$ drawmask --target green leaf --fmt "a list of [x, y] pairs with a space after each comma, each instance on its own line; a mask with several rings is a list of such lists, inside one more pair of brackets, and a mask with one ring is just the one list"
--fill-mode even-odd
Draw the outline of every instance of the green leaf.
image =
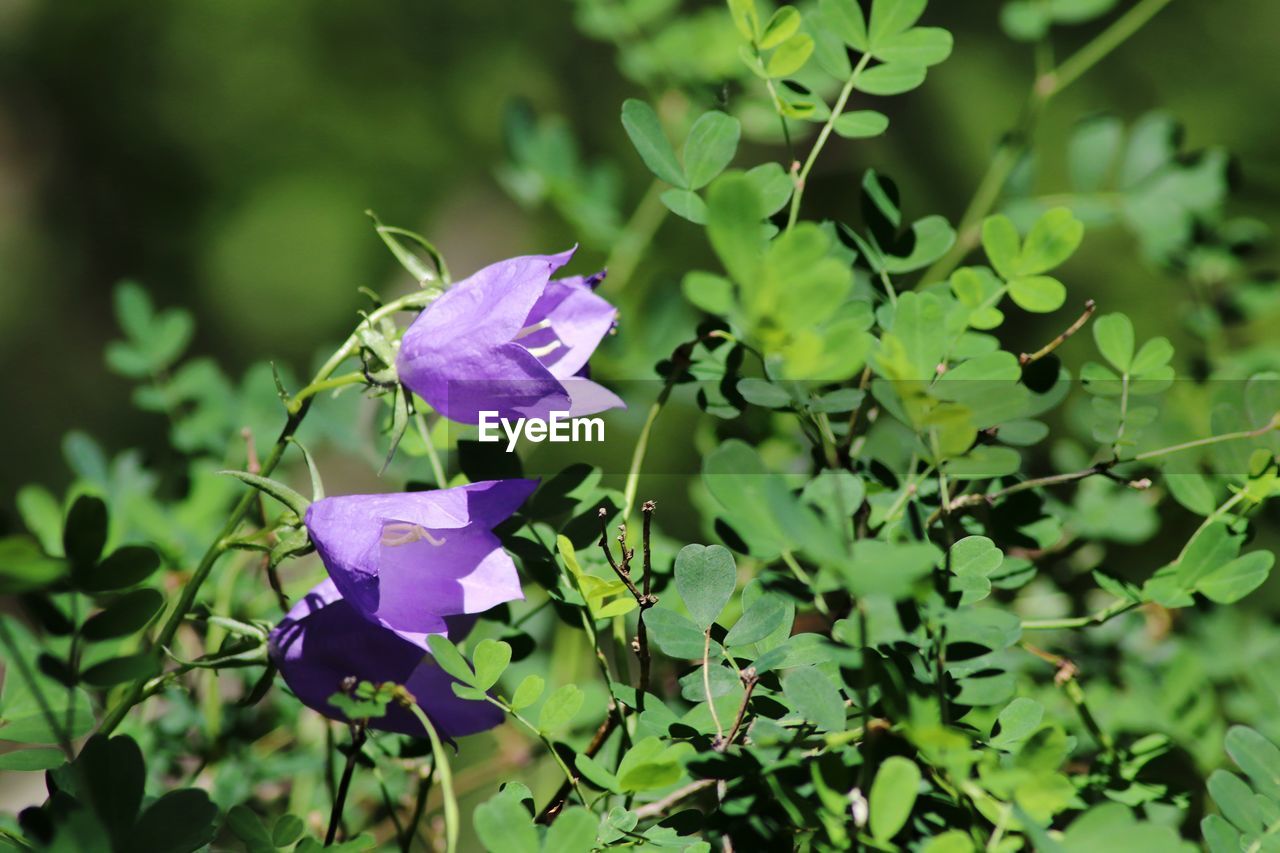
[[1113, 313], [1096, 318], [1093, 323], [1093, 336], [1100, 352], [1121, 373], [1129, 372], [1134, 357], [1134, 331], [1131, 321], [1125, 314]]
[[1225, 740], [1226, 751], [1247, 775], [1258, 793], [1274, 801], [1280, 801], [1280, 750], [1268, 739], [1252, 728], [1236, 725], [1228, 730]]
[[1041, 274], [1062, 264], [1075, 252], [1084, 237], [1084, 226], [1067, 207], [1056, 207], [1045, 212], [1032, 227], [1022, 247], [1019, 265], [1019, 274], [1024, 276]]
[[755, 643], [767, 637], [785, 622], [788, 613], [786, 601], [779, 596], [766, 593], [759, 598], [747, 609], [724, 638], [724, 645], [731, 648]]
[[729, 9], [735, 25], [744, 39], [754, 42], [760, 32], [760, 24], [754, 0], [728, 0]]
[[584, 752], [580, 752], [575, 755], [575, 766], [586, 780], [600, 789], [616, 793], [621, 793], [616, 776], [608, 770], [598, 761], [589, 756]]
[[511, 661], [512, 653], [511, 646], [504, 642], [486, 638], [478, 643], [472, 655], [475, 677], [474, 685], [481, 690], [489, 690], [499, 679]]
[[1035, 313], [1047, 313], [1055, 311], [1062, 306], [1066, 298], [1066, 288], [1062, 283], [1053, 277], [1042, 275], [1017, 277], [1008, 281], [1009, 295], [1017, 305], [1027, 311]]
[[1122, 122], [1113, 116], [1101, 116], [1087, 119], [1079, 124], [1070, 139], [1068, 149], [1068, 164], [1072, 184], [1078, 192], [1095, 192], [1103, 188], [1114, 170], [1124, 138], [1124, 127]]
[[678, 161], [674, 150], [664, 133], [657, 115], [647, 103], [636, 99], [627, 99], [622, 106], [622, 123], [633, 145], [650, 171], [662, 180], [677, 187], [689, 188], [684, 171]]
[[478, 687], [478, 680], [455, 645], [443, 635], [434, 634], [427, 637], [429, 649], [436, 663], [450, 676], [466, 685]]
[[545, 682], [541, 675], [531, 674], [525, 677], [516, 688], [511, 700], [511, 706], [516, 710], [521, 710], [534, 704], [541, 696], [544, 690]]
[[106, 688], [130, 681], [136, 681], [156, 675], [160, 670], [160, 665], [154, 654], [149, 651], [112, 658], [92, 666], [82, 674], [83, 682], [93, 687]]
[[814, 41], [810, 35], [803, 33], [794, 35], [774, 50], [765, 64], [765, 73], [770, 78], [777, 78], [786, 77], [796, 73], [807, 63], [814, 50]]
[[576, 685], [566, 684], [550, 694], [539, 711], [537, 726], [540, 732], [549, 735], [568, 725], [581, 708], [584, 700], [584, 694]]
[[677, 555], [674, 570], [676, 587], [694, 622], [704, 631], [712, 625], [730, 599], [736, 586], [736, 566], [732, 554], [724, 547], [717, 545], [705, 546], [693, 544], [685, 546]]
[[901, 756], [890, 756], [881, 765], [872, 784], [868, 800], [869, 814], [869, 827], [873, 838], [883, 842], [893, 838], [905, 825], [917, 798], [922, 777], [919, 768], [913, 761]]
[[738, 393], [750, 404], [773, 409], [788, 408], [796, 404], [791, 394], [782, 386], [761, 378], [751, 377], [744, 377], [738, 381], [737, 386]]
[[217, 473], [233, 477], [255, 488], [276, 500], [296, 514], [299, 519], [304, 518], [311, 502], [293, 489], [275, 480], [243, 471], [235, 470], [224, 470]]
[[971, 574], [989, 576], [1001, 566], [1004, 560], [1004, 555], [988, 537], [974, 535], [959, 540], [950, 548], [950, 570], [957, 575]]
[[839, 690], [823, 672], [814, 666], [793, 669], [782, 680], [783, 692], [789, 703], [808, 721], [827, 731], [843, 731], [846, 726], [845, 705]]
[[93, 566], [99, 559], [107, 539], [107, 507], [101, 499], [92, 495], [81, 495], [75, 502], [68, 513], [63, 534], [63, 545], [64, 553], [75, 569], [80, 570]]
[[548, 829], [544, 840], [543, 849], [547, 853], [590, 853], [596, 846], [599, 818], [592, 811], [580, 806], [572, 806], [565, 809]]
[[739, 172], [732, 172], [722, 176], [711, 185], [707, 199], [708, 210], [707, 223], [708, 236], [717, 255], [733, 279], [740, 284], [753, 283], [758, 273], [764, 253], [764, 240], [760, 225], [764, 215], [764, 202], [756, 181]]
[[131, 849], [153, 851], [157, 853], [185, 853], [201, 849], [212, 841], [216, 832], [215, 822], [220, 811], [205, 791], [193, 788], [186, 788], [167, 792], [148, 806], [142, 814], [132, 832], [129, 845]]
[[486, 802], [476, 807], [473, 813], [473, 823], [477, 834], [485, 849], [494, 853], [537, 853], [540, 849], [538, 834], [533, 818], [524, 805], [518, 787], [510, 785]]
[[840, 136], [853, 139], [874, 137], [884, 133], [889, 125], [889, 118], [883, 114], [873, 110], [863, 110], [842, 113], [836, 120], [833, 126], [834, 131]]
[[775, 48], [784, 42], [797, 32], [802, 22], [801, 16], [797, 9], [791, 6], [782, 6], [775, 11], [766, 25], [758, 43], [759, 48], [763, 50]]
[[27, 485], [19, 489], [15, 497], [15, 503], [25, 525], [32, 535], [36, 537], [47, 554], [54, 557], [62, 557], [62, 542], [63, 516], [60, 504], [48, 490], [41, 486]]
[[1275, 555], [1268, 551], [1255, 551], [1236, 559], [1210, 571], [1199, 579], [1194, 589], [1218, 604], [1233, 604], [1265, 582], [1274, 563]]
[[882, 40], [876, 46], [872, 52], [879, 59], [887, 63], [901, 63], [924, 67], [936, 65], [946, 60], [952, 52], [953, 40], [951, 33], [944, 29], [929, 27], [919, 27]]
[[906, 63], [895, 63], [875, 66], [863, 72], [857, 79], [855, 85], [856, 89], [870, 95], [887, 96], [902, 94], [918, 87], [925, 81], [926, 71], [925, 67]]
[[996, 215], [985, 219], [982, 226], [982, 244], [988, 259], [999, 275], [1006, 280], [1016, 277], [1019, 272], [1019, 258], [1021, 251], [1021, 242], [1016, 228], [1011, 219], [1003, 215]]
[[861, 52], [866, 52], [868, 46], [866, 21], [858, 0], [819, 0], [819, 12], [827, 28], [846, 44]]
[[70, 568], [65, 560], [48, 556], [34, 540], [25, 536], [11, 536], [0, 539], [0, 594], [14, 594], [39, 589], [56, 581], [66, 574]]
[[926, 6], [926, 0], [872, 0], [871, 10], [868, 27], [868, 37], [872, 52], [885, 40], [907, 30], [913, 26], [923, 13]]
[[705, 113], [693, 124], [684, 146], [684, 171], [687, 177], [687, 188], [695, 190], [707, 185], [725, 169], [732, 160], [737, 149], [741, 131], [741, 126], [738, 120], [722, 112], [713, 110]]
[[950, 224], [941, 216], [931, 215], [916, 221], [912, 226], [913, 237], [912, 250], [907, 257], [887, 256], [883, 258], [884, 271], [894, 275], [909, 273], [926, 267], [943, 256], [955, 243], [956, 235]]
[[[672, 609], [665, 607], [652, 607], [645, 611], [642, 618], [653, 640], [665, 655], [677, 659], [699, 659], [703, 656], [705, 640], [704, 633], [693, 621]], [[717, 646], [713, 641], [711, 648], [716, 650]]]
[[1219, 769], [1210, 774], [1207, 784], [1208, 791], [1226, 819], [1247, 834], [1261, 835], [1265, 827], [1264, 819], [1260, 810], [1260, 805], [1253, 792], [1246, 783], [1233, 773]]
[[93, 570], [77, 577], [77, 585], [81, 590], [93, 593], [113, 591], [131, 587], [147, 579], [160, 565], [159, 555], [151, 548], [144, 546], [122, 546], [114, 551]]
[[660, 199], [665, 207], [682, 218], [699, 225], [707, 224], [707, 206], [701, 197], [696, 193], [690, 190], [672, 188], [665, 191], [660, 195]]
[[892, 543], [879, 540], [864, 539], [854, 543], [852, 559], [844, 574], [845, 585], [855, 596], [884, 595], [894, 598], [907, 597], [916, 582], [929, 575], [938, 564], [941, 554], [935, 546], [927, 542], [907, 543]]
[[755, 186], [762, 206], [760, 210], [761, 218], [772, 215], [785, 207], [790, 198], [794, 188], [793, 179], [778, 162], [769, 162], [752, 168], [745, 173], [745, 177]]
[[164, 605], [163, 595], [155, 589], [143, 588], [126, 593], [115, 600], [103, 610], [86, 621], [81, 632], [83, 638], [89, 641], [98, 641], [130, 635], [146, 626]]
[[998, 715], [997, 722], [998, 732], [991, 738], [991, 745], [1002, 750], [1012, 751], [1040, 727], [1044, 714], [1044, 708], [1038, 701], [1025, 697], [1017, 697]]
[[271, 839], [273, 844], [277, 847], [286, 847], [297, 842], [305, 830], [305, 826], [301, 818], [287, 813], [280, 816], [275, 822], [272, 828]]
[[654, 735], [635, 742], [620, 762], [617, 774], [619, 785], [624, 791], [639, 791], [663, 788], [675, 783], [684, 775], [682, 760], [693, 753], [692, 745], [685, 743], [669, 744]]
[[[67, 761], [61, 750], [49, 748], [28, 748], [0, 754], [0, 771], [28, 772], [33, 771], [42, 771], [58, 767]], [[4, 730], [0, 728], [0, 735], [4, 734]]]

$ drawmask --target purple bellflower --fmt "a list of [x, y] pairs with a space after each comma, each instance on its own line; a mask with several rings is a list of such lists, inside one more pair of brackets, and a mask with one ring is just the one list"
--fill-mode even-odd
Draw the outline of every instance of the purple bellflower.
[[482, 612], [505, 602], [524, 598], [516, 568], [492, 529], [512, 515], [534, 490], [536, 480], [510, 479], [480, 482], [436, 491], [330, 497], [312, 503], [304, 516], [307, 530], [338, 592], [354, 612], [425, 651], [429, 634], [447, 634], [449, 618]]
[[502, 418], [547, 418], [552, 410], [578, 417], [625, 405], [615, 394], [587, 378], [587, 361], [616, 321], [617, 309], [592, 291], [605, 274], [552, 280], [551, 275], [572, 257], [573, 249], [556, 255], [518, 257], [492, 264], [453, 286], [421, 313], [404, 334], [396, 364], [401, 382], [451, 421], [476, 424], [481, 411], [497, 411]]
[[[453, 679], [419, 646], [366, 619], [341, 594], [332, 580], [326, 579], [296, 603], [269, 636], [270, 657], [289, 686], [303, 703], [331, 719], [346, 719], [328, 700], [343, 689], [343, 682], [350, 677], [375, 683], [394, 682], [406, 686], [443, 738], [456, 738], [492, 728], [503, 722], [503, 711], [487, 702], [461, 699], [452, 690]], [[427, 734], [413, 713], [393, 702], [383, 717], [369, 720], [372, 728], [423, 737]], [[447, 636], [456, 642], [466, 636], [475, 618], [463, 616], [447, 619]]]

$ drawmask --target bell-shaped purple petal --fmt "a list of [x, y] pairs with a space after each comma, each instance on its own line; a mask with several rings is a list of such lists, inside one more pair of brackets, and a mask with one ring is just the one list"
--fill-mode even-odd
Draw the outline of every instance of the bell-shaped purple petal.
[[589, 358], [616, 322], [617, 310], [583, 283], [564, 281], [551, 281], [526, 320], [526, 327], [546, 326], [520, 342], [532, 350], [548, 349], [540, 360], [557, 377], [563, 379], [574, 375], [585, 366]]
[[379, 495], [353, 495], [325, 498], [310, 505], [305, 518], [308, 533], [338, 591], [359, 614], [425, 649], [427, 635], [446, 631], [446, 618], [483, 612], [501, 603], [524, 598], [516, 568], [492, 530], [518, 508], [536, 487], [536, 481], [514, 479], [470, 484], [445, 490]]
[[[453, 681], [420, 647], [364, 618], [339, 592], [332, 580], [323, 581], [296, 603], [269, 636], [270, 657], [288, 685], [303, 703], [329, 718], [346, 719], [328, 700], [343, 689], [343, 681], [349, 678], [376, 683], [391, 682], [405, 685], [442, 736], [453, 738], [489, 729], [503, 722], [502, 711], [486, 702], [460, 699], [452, 690]], [[392, 704], [384, 717], [369, 721], [372, 728], [425, 737], [426, 733], [418, 720], [408, 710]], [[446, 631], [452, 641], [462, 640], [474, 619], [447, 619]]]
[[[616, 309], [592, 291], [604, 274], [551, 280], [550, 275], [571, 258], [573, 250], [556, 255], [520, 257], [494, 264], [459, 282], [424, 310], [404, 334], [395, 364], [402, 383], [448, 419], [463, 423], [477, 423], [481, 412], [494, 411], [504, 418], [548, 418], [551, 412], [600, 411], [598, 394], [594, 405], [575, 403], [564, 380], [581, 373], [597, 346], [616, 322]], [[603, 409], [623, 405], [615, 395]]]

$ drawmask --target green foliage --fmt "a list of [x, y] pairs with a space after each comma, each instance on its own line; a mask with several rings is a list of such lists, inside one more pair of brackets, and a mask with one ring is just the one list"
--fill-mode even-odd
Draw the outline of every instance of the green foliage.
[[[731, 0], [719, 8], [662, 0], [574, 0], [581, 32], [612, 45], [636, 95], [621, 105], [621, 123], [586, 130], [516, 103], [507, 111], [500, 185], [526, 207], [549, 206], [611, 269], [601, 291], [621, 303], [619, 333], [590, 365], [596, 381], [658, 373], [659, 389], [609, 418], [609, 444], [526, 458], [488, 452], [398, 383], [396, 357], [407, 318], [452, 284], [448, 264], [431, 240], [373, 217], [373, 235], [418, 288], [392, 303], [367, 290], [373, 307], [308, 385], [264, 363], [234, 379], [207, 357], [184, 358], [196, 337], [191, 313], [156, 308], [138, 285], [121, 285], [114, 302], [123, 337], [107, 346], [107, 367], [134, 383], [133, 402], [168, 433], [169, 447], [111, 454], [82, 432], [66, 438], [67, 492], [27, 485], [15, 499], [22, 530], [0, 539], [0, 585], [22, 617], [0, 623], [5, 678], [0, 693], [0, 771], [48, 771], [49, 800], [0, 826], [6, 844], [34, 849], [265, 850], [467, 849], [587, 852], [614, 848], [995, 851], [1188, 848], [1197, 818], [1209, 850], [1270, 850], [1280, 810], [1280, 641], [1263, 603], [1274, 562], [1270, 499], [1280, 494], [1278, 360], [1267, 334], [1277, 301], [1245, 259], [1266, 230], [1229, 216], [1226, 153], [1183, 151], [1172, 117], [1087, 118], [1059, 140], [1041, 115], [1074, 107], [1056, 95], [1111, 52], [1157, 4], [1140, 2], [1106, 23], [1113, 0], [1010, 0], [998, 14], [1005, 32], [1036, 45], [1037, 73], [1018, 127], [981, 126], [999, 146], [986, 178], [940, 175], [902, 158], [892, 135], [956, 91], [926, 89], [954, 46], [924, 0], [827, 0], [790, 6]], [[320, 722], [276, 677], [268, 632], [322, 572], [303, 520], [311, 497], [381, 463], [383, 492], [525, 475], [541, 479], [534, 496], [495, 535], [519, 569], [525, 597], [477, 615], [472, 635], [430, 636], [424, 661], [453, 696], [415, 696], [395, 682], [343, 679]], [[494, 733], [449, 743], [423, 708], [438, 699], [479, 701], [509, 722]], [[1167, 289], [1126, 302], [1102, 281], [1136, 276], [1115, 241], [1094, 234], [1120, 224]], [[962, 220], [949, 222], [929, 188], [947, 182], [978, 188]], [[410, 713], [425, 727], [425, 740], [380, 731], [377, 723]], [[907, 199], [887, 173], [861, 165], [871, 159], [918, 171]], [[1057, 29], [1096, 21], [1075, 52]], [[312, 836], [327, 814], [339, 843]]]

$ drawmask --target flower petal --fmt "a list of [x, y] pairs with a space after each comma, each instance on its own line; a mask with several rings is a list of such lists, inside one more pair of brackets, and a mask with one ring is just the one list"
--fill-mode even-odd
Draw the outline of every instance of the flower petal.
[[540, 358], [556, 377], [565, 378], [574, 375], [585, 365], [601, 341], [614, 325], [618, 312], [609, 302], [594, 293], [585, 285], [563, 281], [552, 281], [529, 314], [528, 325], [536, 325], [545, 321], [549, 322], [549, 327], [526, 337], [519, 342], [533, 350], [558, 340], [560, 345]]
[[550, 280], [551, 274], [568, 262], [576, 248], [558, 254], [521, 256], [491, 264], [452, 286], [422, 312], [405, 333], [399, 361], [411, 362], [425, 354], [457, 348], [477, 350], [510, 341], [522, 328], [529, 313]]
[[581, 417], [614, 408], [627, 409], [624, 401], [607, 388], [586, 378], [576, 376], [561, 380], [571, 399], [569, 417]]
[[[444, 737], [458, 737], [498, 725], [503, 719], [489, 703], [460, 699], [452, 692], [452, 680], [419, 648], [365, 619], [341, 596], [332, 581], [326, 580], [309, 592], [272, 631], [269, 639], [271, 657], [289, 687], [303, 703], [329, 718], [341, 720], [345, 717], [328, 700], [341, 689], [343, 680], [350, 677], [377, 683], [389, 681], [407, 686]], [[424, 737], [424, 729], [408, 710], [390, 705], [386, 716], [369, 721], [373, 728]]]
[[456, 356], [442, 369], [423, 369], [416, 374], [419, 384], [409, 387], [437, 411], [455, 422], [473, 424], [478, 423], [481, 411], [496, 411], [503, 418], [547, 417], [551, 410], [563, 411], [568, 409], [569, 399], [558, 379], [534, 356], [518, 343], [507, 343], [475, 356]]

